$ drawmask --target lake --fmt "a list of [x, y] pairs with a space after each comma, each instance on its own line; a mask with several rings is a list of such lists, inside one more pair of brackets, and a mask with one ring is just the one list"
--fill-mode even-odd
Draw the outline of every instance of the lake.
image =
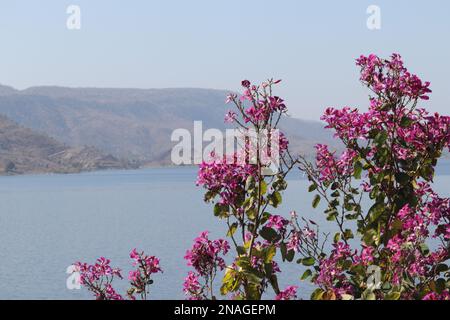
[[[183, 257], [193, 240], [201, 231], [208, 230], [212, 233], [211, 237], [223, 237], [225, 233], [224, 225], [213, 216], [211, 206], [203, 202], [203, 190], [195, 186], [196, 168], [157, 168], [127, 171], [108, 171], [66, 175], [35, 175], [0, 177], [0, 299], [90, 299], [91, 295], [85, 290], [68, 290], [66, 286], [66, 269], [75, 261], [93, 262], [98, 256], [104, 256], [112, 260], [112, 265], [122, 268], [126, 277], [131, 265], [128, 254], [135, 247], [160, 258], [164, 274], [155, 276], [155, 283], [151, 288], [151, 299], [183, 299], [182, 282], [188, 270]], [[296, 210], [299, 214], [324, 224], [324, 231], [330, 231], [333, 224], [327, 223], [320, 211], [311, 209], [312, 195], [307, 192], [308, 183], [299, 176], [291, 178], [283, 200], [283, 205], [276, 213], [288, 216], [289, 210]], [[310, 285], [298, 281], [302, 271], [296, 263], [282, 266], [281, 286], [292, 284], [300, 286], [299, 297], [307, 298], [311, 291]], [[445, 162], [439, 169], [434, 188], [443, 196], [450, 196], [450, 162]], [[116, 282], [121, 294], [127, 287], [126, 280]]]

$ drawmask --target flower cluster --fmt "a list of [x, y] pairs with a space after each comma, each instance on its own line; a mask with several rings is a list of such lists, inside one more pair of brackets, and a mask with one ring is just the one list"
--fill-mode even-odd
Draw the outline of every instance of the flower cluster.
[[328, 257], [321, 259], [319, 265], [320, 270], [314, 282], [328, 294], [337, 299], [341, 298], [343, 294], [352, 294], [352, 288], [345, 273], [345, 264], [351, 261], [352, 257], [357, 253], [351, 251], [350, 246], [342, 242], [333, 244], [333, 249]]
[[324, 115], [320, 118], [328, 124], [325, 128], [331, 128], [335, 129], [335, 136], [345, 141], [348, 141], [360, 139], [364, 139], [369, 131], [368, 123], [370, 122], [369, 114], [366, 113], [362, 114], [357, 111], [359, 110], [355, 108], [345, 107], [341, 109], [335, 109], [330, 107], [326, 109]]
[[229, 156], [224, 156], [221, 158], [216, 157], [208, 161], [204, 161], [200, 164], [198, 173], [197, 184], [209, 190], [210, 198], [211, 198], [217, 195], [220, 197], [220, 203], [224, 205], [231, 205], [235, 203], [237, 199], [245, 190], [245, 183], [249, 176], [256, 176], [257, 167], [252, 164], [239, 164], [237, 160], [238, 155], [236, 153], [231, 161]]
[[382, 59], [372, 53], [370, 56], [361, 56], [357, 61], [357, 65], [361, 67], [361, 80], [377, 94], [394, 97], [397, 99], [402, 99], [406, 98], [415, 99], [419, 98], [425, 100], [429, 99], [428, 93], [431, 93], [430, 87], [430, 82], [422, 82], [419, 77], [409, 72], [404, 66], [401, 56], [398, 54], [393, 54], [390, 59]]
[[201, 300], [203, 299], [203, 295], [204, 287], [200, 284], [199, 277], [195, 272], [190, 271], [187, 276], [184, 280], [183, 286], [183, 290], [189, 300]]
[[[292, 261], [296, 247], [301, 247], [301, 240], [293, 238], [302, 236], [301, 232], [293, 233], [291, 222], [278, 215], [270, 213], [271, 208], [277, 208], [282, 200], [282, 192], [288, 187], [284, 177], [295, 165], [296, 161], [288, 151], [289, 142], [286, 136], [276, 128], [287, 111], [286, 102], [281, 98], [273, 94], [273, 89], [281, 80], [269, 80], [259, 85], [253, 85], [248, 79], [241, 82], [244, 89], [242, 95], [232, 94], [228, 95], [226, 102], [234, 104], [235, 109], [227, 112], [224, 122], [236, 124], [240, 132], [250, 133], [242, 143], [242, 150], [222, 157], [212, 156], [211, 161], [200, 164], [197, 183], [206, 189], [205, 202], [217, 200], [214, 206], [214, 215], [226, 222], [228, 227], [227, 235], [236, 250], [236, 256], [231, 265], [227, 267], [220, 290], [221, 295], [241, 299], [259, 300], [270, 286], [281, 299], [292, 298], [296, 295], [292, 286], [284, 292], [280, 292], [276, 274], [282, 272], [276, 259], [278, 249], [282, 259]], [[195, 250], [189, 251], [186, 258], [197, 271], [189, 274], [185, 281], [184, 290], [187, 295], [196, 299], [212, 299], [212, 281], [203, 281], [205, 277], [209, 280], [215, 276], [216, 266], [220, 269], [226, 268], [222, 259], [215, 260], [214, 255], [207, 252], [200, 253], [206, 262], [198, 257], [196, 252], [204, 250], [206, 240], [202, 236], [196, 240]], [[256, 142], [251, 134], [256, 134]]]
[[444, 290], [441, 294], [434, 292], [432, 292], [426, 295], [423, 299], [424, 300], [450, 300], [450, 290]]
[[308, 221], [304, 220], [304, 225], [301, 227], [296, 216], [293, 216], [290, 222], [290, 231], [287, 237], [287, 241], [286, 246], [287, 250], [292, 250], [301, 254], [306, 257], [314, 256], [313, 252], [310, 251], [314, 249], [314, 253], [317, 254], [317, 249], [320, 247], [319, 242], [319, 229], [315, 221], [310, 220]]
[[79, 272], [80, 278], [80, 284], [86, 287], [90, 291], [92, 292], [97, 300], [123, 300], [123, 297], [115, 291], [111, 284], [115, 276], [122, 279], [121, 270], [117, 268], [112, 268], [110, 265], [110, 260], [103, 257], [101, 257], [92, 265], [85, 263], [78, 262], [74, 264], [76, 272]]
[[[417, 105], [420, 101], [429, 99], [430, 84], [409, 73], [398, 54], [393, 54], [390, 59], [382, 59], [374, 55], [357, 59], [357, 64], [361, 69], [361, 80], [374, 95], [370, 99], [370, 105], [366, 113], [354, 108], [345, 107], [341, 109], [328, 108], [322, 118], [345, 146], [345, 150], [339, 158], [324, 145], [317, 145], [316, 165], [302, 165], [312, 183], [310, 190], [318, 193], [313, 203], [316, 208], [321, 198], [327, 201], [326, 213], [329, 221], [336, 221], [339, 231], [334, 238], [334, 248], [329, 255], [318, 259], [318, 271], [313, 277], [313, 282], [320, 287], [312, 296], [320, 299], [348, 298], [381, 299], [423, 299], [445, 298], [448, 291], [448, 275], [450, 215], [450, 199], [440, 197], [431, 189], [436, 164], [445, 149], [450, 148], [450, 117], [429, 113]], [[348, 220], [357, 220], [357, 231], [361, 236], [362, 250], [351, 250], [349, 240], [355, 236], [346, 224]], [[380, 286], [372, 286], [367, 282], [369, 278], [368, 271], [378, 266], [382, 266], [379, 276]], [[441, 244], [431, 251], [427, 246], [434, 238], [438, 238]], [[361, 203], [363, 197], [372, 203], [367, 212], [363, 210]], [[355, 188], [358, 183], [353, 180], [360, 180], [361, 189]]]
[[[101, 256], [93, 265], [79, 262], [75, 263], [75, 272], [78, 272], [80, 276], [80, 284], [87, 288], [91, 292], [92, 292], [97, 300], [124, 300], [123, 296], [117, 293], [111, 284], [116, 277], [122, 279], [121, 270], [110, 266], [110, 260]], [[130, 252], [130, 257], [133, 261], [133, 266], [138, 267], [137, 269], [129, 273], [129, 278], [131, 286], [127, 293], [128, 298], [135, 300], [134, 294], [140, 294], [143, 300], [147, 298], [148, 290], [148, 286], [152, 284], [151, 275], [162, 271], [159, 265], [159, 259], [153, 256], [147, 256], [143, 252], [139, 252], [135, 249]]]
[[327, 145], [319, 144], [315, 146], [317, 151], [316, 158], [316, 165], [320, 171], [320, 181], [331, 181], [335, 180], [339, 177], [345, 175], [352, 174], [354, 168], [353, 166], [354, 160], [357, 156], [357, 153], [353, 149], [348, 149], [342, 153], [342, 155], [338, 158], [335, 157], [334, 153], [330, 152]]
[[297, 291], [298, 287], [296, 286], [288, 286], [285, 290], [281, 291], [275, 298], [275, 300], [295, 300], [297, 297]]
[[133, 261], [133, 266], [138, 268], [134, 270], [129, 272], [129, 279], [131, 287], [128, 291], [128, 296], [134, 300], [135, 298], [134, 294], [140, 294], [143, 300], [145, 300], [148, 293], [148, 286], [154, 282], [150, 277], [154, 274], [162, 272], [159, 263], [160, 263], [159, 259], [154, 256], [148, 256], [143, 253], [145, 252], [139, 252], [135, 249], [133, 249], [130, 254], [130, 257]]
[[[195, 269], [195, 272], [190, 272], [186, 278], [184, 284], [184, 292], [191, 299], [204, 299], [206, 294], [213, 296], [211, 283], [213, 282], [218, 270], [224, 270], [226, 266], [225, 261], [223, 257], [228, 253], [230, 247], [227, 241], [222, 239], [214, 240], [210, 240], [208, 237], [208, 232], [204, 231], [195, 239], [192, 248], [186, 252], [184, 259], [187, 260], [187, 264]], [[204, 285], [200, 285], [199, 279], [201, 277], [205, 280]]]
[[[250, 81], [244, 79], [241, 84], [245, 89], [242, 95], [239, 99], [235, 94], [228, 95], [227, 102], [235, 102], [243, 114], [244, 123], [251, 123], [257, 125], [269, 122], [275, 113], [285, 113], [287, 110], [284, 100], [277, 96], [273, 96], [271, 90], [273, 85], [280, 83], [281, 79], [276, 81], [271, 80], [260, 85], [252, 85]], [[227, 122], [231, 122], [236, 121], [235, 113], [231, 111], [227, 114], [226, 119]], [[250, 106], [245, 106], [243, 102], [249, 102]]]
[[[357, 108], [352, 109], [348, 107], [341, 109], [328, 108], [322, 118], [327, 124], [327, 128], [333, 128], [336, 136], [340, 138], [346, 145], [357, 145], [361, 141], [373, 140], [379, 132], [384, 131], [392, 141], [391, 149], [397, 160], [413, 160], [424, 156], [436, 150], [449, 147], [450, 141], [450, 117], [437, 114], [431, 115], [425, 110], [417, 107], [418, 99], [429, 99], [427, 94], [431, 92], [428, 81], [424, 83], [416, 76], [410, 74], [404, 66], [400, 56], [394, 53], [390, 60], [383, 60], [373, 55], [359, 58], [356, 63], [362, 68], [361, 79], [376, 96], [371, 98], [368, 112], [360, 113]], [[371, 156], [377, 155], [376, 150], [372, 150]]]
[[266, 224], [266, 227], [275, 229], [276, 230], [283, 233], [286, 231], [286, 227], [289, 223], [289, 220], [286, 219], [281, 216], [277, 215], [274, 215], [270, 216]]
[[229, 251], [230, 247], [227, 241], [222, 239], [214, 240], [209, 240], [208, 237], [209, 232], [203, 231], [194, 241], [192, 248], [186, 252], [184, 259], [188, 261], [188, 266], [192, 266], [201, 276], [205, 276], [211, 274], [217, 267], [223, 270], [226, 266], [222, 255], [226, 255]]

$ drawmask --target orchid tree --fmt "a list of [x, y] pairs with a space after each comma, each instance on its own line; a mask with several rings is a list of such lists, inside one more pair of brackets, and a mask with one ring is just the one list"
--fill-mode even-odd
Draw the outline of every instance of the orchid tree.
[[150, 287], [153, 283], [152, 275], [162, 272], [159, 259], [154, 256], [148, 256], [143, 252], [139, 252], [134, 248], [130, 254], [135, 269], [129, 272], [128, 279], [130, 283], [130, 287], [126, 294], [125, 298], [114, 289], [113, 282], [115, 278], [123, 279], [120, 269], [111, 267], [110, 260], [103, 257], [99, 258], [93, 265], [76, 261], [74, 272], [79, 273], [79, 281], [81, 285], [88, 289], [94, 296], [98, 300], [123, 300], [127, 298], [135, 301], [137, 297], [143, 300], [147, 300]]
[[326, 145], [318, 145], [315, 164], [302, 159], [300, 169], [306, 173], [311, 183], [309, 191], [316, 193], [313, 204], [316, 208], [323, 200], [328, 220], [335, 223], [339, 231], [334, 238], [333, 248], [329, 254], [314, 260], [314, 267], [310, 273], [313, 283], [319, 287], [312, 295], [312, 299], [450, 299], [450, 282], [448, 270], [450, 231], [450, 199], [441, 197], [431, 189], [438, 160], [450, 144], [450, 117], [429, 113], [419, 105], [421, 101], [429, 99], [431, 84], [408, 72], [399, 54], [394, 54], [387, 60], [373, 55], [360, 57], [356, 62], [361, 70], [361, 83], [370, 90], [370, 105], [367, 112], [362, 112], [355, 108], [346, 107], [342, 109], [328, 108], [322, 118], [342, 143], [346, 150], [339, 156]]
[[[244, 89], [243, 95], [229, 94], [227, 102], [234, 104], [235, 109], [226, 114], [225, 121], [236, 125], [241, 132], [254, 132], [257, 138], [254, 142], [245, 139], [239, 149], [233, 153], [219, 156], [213, 154], [211, 158], [200, 165], [197, 184], [206, 188], [205, 202], [214, 202], [214, 215], [227, 225], [229, 242], [234, 251], [234, 256], [231, 264], [225, 266], [224, 260], [215, 258], [218, 252], [225, 254], [229, 251], [228, 243], [221, 239], [219, 244], [211, 244], [202, 236], [196, 240], [192, 251], [188, 251], [187, 259], [196, 271], [190, 273], [185, 282], [185, 291], [192, 299], [217, 298], [213, 293], [210, 270], [225, 270], [219, 294], [236, 299], [260, 300], [270, 287], [276, 293], [276, 298], [285, 300], [296, 297], [296, 286], [290, 286], [280, 291], [278, 280], [280, 266], [276, 259], [278, 253], [283, 261], [293, 261], [296, 251], [301, 252], [307, 260], [322, 255], [313, 221], [300, 225], [295, 212], [291, 212], [291, 218], [287, 219], [276, 213], [282, 201], [282, 193], [287, 187], [286, 176], [299, 162], [288, 152], [288, 139], [278, 131], [278, 125], [282, 117], [286, 115], [287, 109], [284, 100], [273, 94], [273, 89], [280, 81], [270, 80], [260, 85], [252, 85], [247, 79], [241, 83]], [[270, 143], [276, 145], [277, 165], [273, 166], [273, 154], [268, 154], [268, 162], [265, 156]], [[199, 247], [205, 247], [204, 260], [200, 257], [193, 259], [194, 253], [203, 252]], [[199, 260], [208, 264], [206, 274], [203, 266], [198, 267], [194, 261]], [[264, 137], [277, 134], [275, 140], [260, 138], [262, 132]]]

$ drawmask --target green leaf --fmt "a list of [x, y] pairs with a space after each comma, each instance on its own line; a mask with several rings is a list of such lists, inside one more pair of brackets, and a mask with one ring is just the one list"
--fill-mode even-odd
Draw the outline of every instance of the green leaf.
[[312, 275], [312, 271], [309, 269], [307, 269], [303, 274], [300, 279], [303, 281], [310, 277]]
[[253, 268], [249, 268], [244, 271], [247, 281], [254, 284], [260, 284], [261, 280], [262, 279], [264, 278], [264, 274], [258, 270], [257, 270]]
[[260, 222], [260, 225], [264, 225], [272, 215], [268, 212], [263, 212]]
[[255, 180], [253, 176], [251, 175], [247, 177], [246, 184], [245, 188], [247, 191], [251, 191], [254, 188], [255, 184]]
[[269, 246], [269, 247], [265, 249], [264, 263], [268, 264], [272, 262], [274, 257], [276, 254], [276, 247], [274, 246]]
[[405, 184], [409, 183], [410, 178], [408, 174], [401, 172], [396, 174], [396, 181], [401, 185], [407, 185]]
[[422, 254], [427, 255], [428, 255], [430, 251], [428, 246], [424, 243], [421, 243], [419, 246], [422, 253]]
[[333, 242], [335, 243], [339, 242], [341, 238], [341, 234], [342, 233], [338, 232], [334, 235]]
[[271, 195], [269, 197], [269, 204], [276, 208], [282, 203], [282, 198], [281, 194], [277, 191], [276, 191]]
[[252, 283], [247, 286], [246, 291], [247, 296], [245, 297], [249, 300], [260, 300], [261, 297], [259, 288], [259, 284]]
[[336, 198], [340, 196], [340, 192], [337, 190], [335, 191], [332, 193], [331, 192], [331, 197]]
[[374, 140], [374, 142], [378, 145], [380, 145], [386, 142], [388, 135], [386, 131], [380, 131], [382, 132], [378, 133]]
[[280, 250], [282, 258], [283, 263], [286, 259], [287, 253], [287, 247], [285, 243], [283, 241], [280, 245]]
[[310, 185], [308, 189], [309, 192], [312, 192], [318, 188], [316, 187], [318, 187], [316, 183], [314, 183]]
[[227, 237], [232, 237], [236, 231], [238, 226], [238, 223], [236, 222], [234, 223], [230, 226], [228, 231], [227, 233]]
[[400, 292], [391, 292], [387, 294], [386, 293], [385, 298], [387, 300], [399, 300], [401, 296]]
[[270, 263], [265, 263], [264, 266], [264, 271], [266, 275], [272, 275], [273, 273], [273, 265], [270, 261]]
[[435, 281], [436, 285], [436, 289], [437, 293], [441, 294], [445, 289], [446, 287], [446, 281], [444, 279], [440, 278]]
[[216, 192], [210, 190], [206, 192], [204, 196], [204, 201], [206, 202], [210, 202], [217, 194]]
[[413, 122], [413, 120], [406, 116], [404, 116], [401, 120], [400, 122], [400, 126], [404, 128], [409, 127]]
[[352, 230], [348, 229], [347, 228], [344, 232], [344, 239], [346, 240], [353, 239], [354, 237]]
[[222, 295], [226, 295], [227, 293], [236, 291], [239, 287], [240, 283], [240, 279], [237, 272], [236, 271], [232, 269], [228, 269], [226, 272], [222, 281], [222, 285], [220, 289], [220, 291]]
[[312, 257], [308, 257], [308, 258], [301, 259], [303, 265], [306, 266], [310, 266], [314, 265], [315, 261], [316, 260]]
[[229, 211], [229, 206], [225, 205], [222, 205], [218, 203], [214, 205], [214, 215], [217, 217], [223, 218], [227, 216]]
[[[272, 275], [269, 278], [270, 283], [275, 292], [275, 293], [279, 293], [280, 291], [278, 283], [278, 279], [277, 276], [270, 273]], [[270, 264], [271, 266], [273, 265], [271, 264]]]
[[274, 229], [266, 227], [263, 227], [260, 232], [261, 237], [262, 237], [266, 240], [270, 242], [272, 242], [278, 238], [278, 234]]
[[426, 181], [430, 181], [434, 175], [434, 171], [433, 167], [428, 165], [425, 165], [421, 167], [420, 170], [421, 177], [425, 179]]
[[321, 300], [323, 296], [324, 292], [322, 289], [318, 288], [311, 294], [311, 300]]
[[273, 190], [279, 191], [286, 190], [287, 188], [287, 183], [282, 177], [278, 177], [277, 180], [272, 183], [272, 186]]
[[370, 208], [368, 213], [369, 217], [369, 221], [372, 223], [376, 222], [384, 212], [385, 208], [385, 204], [380, 202], [378, 203], [376, 203]]
[[251, 196], [247, 198], [246, 198], [242, 205], [243, 206], [245, 210], [247, 210], [253, 207], [255, 202], [256, 197], [255, 196]]
[[313, 200], [312, 205], [313, 208], [317, 208], [317, 207], [319, 204], [321, 199], [320, 195], [316, 195]]
[[353, 176], [357, 179], [361, 179], [361, 178], [363, 167], [362, 163], [359, 161], [357, 161], [354, 166], [354, 171]]
[[376, 297], [374, 293], [370, 290], [366, 289], [363, 293], [362, 295], [362, 299], [365, 300], [376, 300]]
[[288, 262], [292, 262], [294, 258], [295, 254], [295, 251], [294, 250], [290, 250], [287, 252], [286, 259]]
[[363, 237], [363, 241], [365, 244], [370, 246], [370, 245], [374, 244], [377, 240], [378, 234], [376, 230], [374, 229], [370, 229], [365, 231]]
[[252, 208], [250, 210], [249, 208], [246, 212], [247, 215], [250, 220], [254, 221], [256, 218], [257, 212], [256, 214], [256, 209]]
[[436, 273], [439, 273], [448, 271], [448, 269], [449, 269], [447, 265], [443, 263], [439, 264], [436, 267]]
[[238, 246], [237, 249], [238, 254], [241, 255], [245, 255], [246, 253], [246, 249], [242, 246]]
[[261, 195], [265, 195], [267, 191], [267, 183], [263, 180], [260, 182], [261, 186]]
[[338, 211], [333, 211], [329, 213], [327, 217], [327, 221], [334, 221], [336, 218], [338, 213], [336, 212]]

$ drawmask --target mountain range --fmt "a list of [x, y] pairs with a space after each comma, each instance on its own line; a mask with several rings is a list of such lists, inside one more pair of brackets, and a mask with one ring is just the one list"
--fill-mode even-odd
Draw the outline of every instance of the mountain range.
[[[225, 104], [225, 98], [229, 91], [221, 90], [183, 88], [175, 89], [120, 89], [98, 88], [75, 88], [42, 86], [19, 90], [6, 86], [0, 86], [0, 121], [2, 133], [0, 137], [0, 162], [6, 159], [24, 172], [30, 171], [24, 163], [33, 159], [25, 156], [28, 149], [42, 156], [33, 170], [47, 172], [58, 171], [91, 170], [113, 167], [130, 167], [153, 165], [169, 165], [171, 149], [175, 143], [170, 140], [173, 129], [184, 128], [192, 131], [194, 121], [203, 121], [203, 130], [210, 128], [224, 129], [228, 126], [223, 122], [224, 114], [232, 107]], [[290, 139], [293, 151], [308, 155], [312, 153], [315, 144], [319, 143], [336, 144], [329, 131], [323, 129], [323, 123], [286, 117], [280, 126]], [[61, 164], [62, 168], [45, 163], [54, 161], [48, 158], [52, 154], [64, 151], [68, 162], [64, 164], [61, 159], [54, 160]], [[21, 132], [21, 141], [16, 141], [11, 138], [11, 132]], [[11, 153], [12, 145], [21, 143], [22, 148], [16, 147], [15, 153]], [[9, 141], [9, 149], [5, 147], [5, 141]], [[77, 159], [76, 154], [84, 160]]]

